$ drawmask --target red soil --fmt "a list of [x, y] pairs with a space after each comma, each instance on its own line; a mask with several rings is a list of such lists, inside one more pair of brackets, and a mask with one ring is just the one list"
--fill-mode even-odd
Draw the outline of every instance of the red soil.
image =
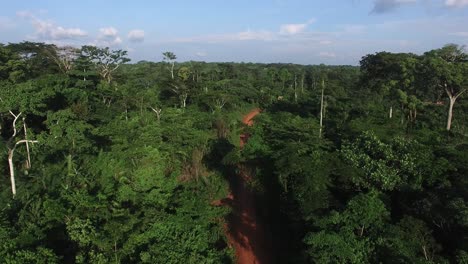
[[[272, 255], [271, 239], [268, 233], [257, 216], [258, 214], [255, 201], [255, 192], [247, 185], [252, 177], [252, 172], [246, 167], [239, 164], [237, 167], [237, 172], [234, 177], [230, 180], [231, 192], [228, 197], [218, 202], [214, 202], [215, 205], [229, 205], [232, 209], [232, 213], [227, 220], [226, 230], [229, 246], [235, 248], [236, 259], [238, 264], [253, 264], [274, 263], [270, 256]], [[243, 117], [243, 123], [248, 126], [252, 126], [254, 117], [260, 113], [260, 109], [254, 109]], [[241, 147], [245, 144], [248, 139], [248, 135], [244, 134], [241, 137]]]
[[[250, 126], [252, 126], [254, 117], [258, 115], [261, 111], [260, 109], [256, 108], [252, 110], [247, 114], [243, 117], [242, 121], [245, 125]], [[240, 135], [240, 147], [242, 148], [246, 142], [247, 142], [250, 135], [246, 133]]]
[[253, 118], [258, 115], [261, 111], [261, 110], [257, 108], [252, 110], [249, 113], [244, 116], [242, 122], [245, 124], [249, 126], [252, 126], [253, 124]]

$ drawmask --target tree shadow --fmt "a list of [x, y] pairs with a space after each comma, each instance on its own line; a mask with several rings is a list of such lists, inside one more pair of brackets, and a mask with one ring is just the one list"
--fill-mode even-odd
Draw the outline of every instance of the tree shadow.
[[235, 150], [235, 146], [222, 137], [212, 142], [211, 146], [211, 150], [206, 157], [206, 166], [210, 169], [218, 171], [223, 175], [229, 186], [230, 194], [228, 197], [211, 202], [212, 206], [229, 206], [232, 210], [226, 217], [226, 235], [228, 238], [228, 243], [235, 249], [237, 258], [241, 261], [249, 260], [249, 263], [276, 263], [275, 255], [275, 251], [273, 247], [273, 236], [265, 217], [264, 211], [268, 211], [259, 202], [264, 203], [265, 199], [260, 197], [262, 194], [253, 189], [248, 181], [253, 178], [252, 171], [247, 164], [224, 164], [223, 159], [227, 154]]

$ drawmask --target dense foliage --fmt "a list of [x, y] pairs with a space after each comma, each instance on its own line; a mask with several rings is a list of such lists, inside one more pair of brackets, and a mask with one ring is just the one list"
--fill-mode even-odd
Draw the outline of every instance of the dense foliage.
[[[175, 53], [165, 52], [160, 63], [142, 61], [129, 65], [126, 51], [86, 46], [81, 48], [61, 47], [40, 43], [24, 42], [0, 46], [0, 145], [2, 149], [0, 189], [0, 263], [233, 263], [234, 255], [225, 233], [225, 221], [229, 206], [213, 206], [213, 201], [225, 198], [229, 192], [229, 178], [234, 164], [241, 164], [255, 171], [251, 186], [258, 195], [255, 202], [273, 240], [274, 258], [279, 263], [468, 263], [468, 103], [464, 96], [468, 86], [468, 56], [461, 46], [451, 45], [419, 55], [381, 52], [363, 57], [359, 67], [345, 66], [233, 63], [177, 62]], [[242, 127], [242, 114], [255, 107], [263, 109], [252, 127]], [[238, 141], [241, 133], [250, 135], [247, 144], [241, 148]]]

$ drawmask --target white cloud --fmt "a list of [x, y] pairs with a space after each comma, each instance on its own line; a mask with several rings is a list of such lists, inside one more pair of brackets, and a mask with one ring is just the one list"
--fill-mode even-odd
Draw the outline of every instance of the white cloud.
[[311, 19], [305, 23], [295, 24], [284, 24], [280, 26], [280, 30], [279, 33], [285, 35], [293, 35], [298, 34], [304, 32], [307, 27], [308, 26], [316, 21], [314, 20], [316, 19]]
[[99, 30], [103, 38], [113, 38], [117, 37], [118, 31], [113, 27], [109, 27], [105, 28], [100, 28]]
[[122, 39], [120, 37], [116, 37], [113, 41], [112, 44], [116, 45], [122, 43]]
[[35, 30], [32, 38], [47, 41], [53, 41], [69, 39], [75, 39], [82, 38], [87, 36], [87, 32], [79, 28], [67, 28], [60, 26], [56, 25], [53, 21], [41, 19], [35, 16], [32, 12], [28, 11], [17, 11], [17, 16], [21, 18], [29, 19], [31, 23]]
[[456, 32], [449, 34], [452, 35], [460, 37], [468, 37], [468, 32]]
[[461, 7], [468, 6], [468, 0], [445, 0], [445, 5], [449, 7]]
[[143, 30], [135, 29], [136, 30], [131, 30], [128, 34], [127, 38], [132, 42], [142, 42], [144, 41], [145, 33]]
[[320, 52], [319, 55], [320, 57], [329, 58], [336, 58], [336, 54], [332, 52]]
[[207, 55], [207, 53], [205, 52], [199, 51], [201, 52], [196, 52], [196, 55], [199, 57], [206, 57]]
[[104, 27], [106, 28], [101, 28], [99, 29], [100, 35], [99, 33], [98, 38], [95, 42], [97, 46], [113, 46], [118, 45], [122, 43], [122, 39], [121, 38], [118, 34], [118, 30], [113, 27]]
[[306, 29], [307, 25], [308, 24], [284, 24], [286, 25], [281, 25], [280, 29], [280, 33], [283, 34], [287, 34], [292, 35], [297, 34], [302, 32]]
[[49, 39], [56, 40], [67, 39], [71, 39], [83, 37], [87, 36], [86, 32], [78, 28], [65, 28], [60, 26], [56, 26], [53, 22], [42, 20], [37, 19], [32, 21], [33, 26], [36, 30], [35, 34], [39, 36], [42, 39]]

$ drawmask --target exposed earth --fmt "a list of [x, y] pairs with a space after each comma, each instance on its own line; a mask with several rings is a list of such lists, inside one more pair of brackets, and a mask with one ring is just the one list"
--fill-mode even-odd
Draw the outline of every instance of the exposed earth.
[[[222, 202], [232, 207], [232, 212], [227, 219], [227, 226], [226, 231], [229, 245], [235, 250], [237, 264], [253, 264], [274, 263], [274, 259], [271, 259], [272, 251], [271, 235], [266, 231], [256, 206], [256, 199], [254, 190], [249, 186], [249, 182], [252, 177], [252, 173], [251, 169], [242, 164], [238, 164], [236, 174], [229, 181], [231, 190], [230, 195]], [[260, 113], [260, 109], [254, 109], [243, 117], [243, 123], [248, 126], [253, 126], [253, 118]], [[248, 138], [248, 134], [242, 134], [240, 144], [241, 148], [247, 142]]]

